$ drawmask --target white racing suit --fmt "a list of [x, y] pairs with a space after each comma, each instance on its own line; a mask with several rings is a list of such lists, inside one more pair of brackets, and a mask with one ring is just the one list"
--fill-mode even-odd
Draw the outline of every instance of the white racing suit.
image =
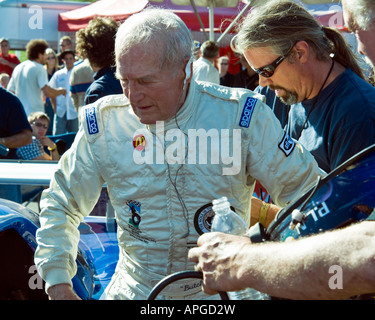
[[[81, 127], [72, 146], [62, 157], [49, 189], [44, 192], [41, 204], [41, 227], [37, 233], [38, 246], [35, 257], [39, 273], [46, 281], [46, 288], [59, 283], [70, 283], [76, 272], [76, 256], [79, 234], [77, 227], [82, 220], [93, 208], [105, 182], [116, 215], [120, 256], [114, 276], [106, 291], [106, 299], [145, 299], [155, 284], [167, 275], [180, 271], [194, 270], [194, 265], [188, 259], [188, 250], [196, 245], [197, 238], [201, 233], [209, 231], [212, 214], [210, 202], [225, 195], [237, 212], [249, 223], [250, 219], [250, 203], [256, 179], [265, 187], [277, 205], [284, 206], [308, 190], [322, 173], [310, 153], [286, 135], [269, 107], [261, 101], [262, 97], [244, 89], [223, 87], [201, 82], [192, 82], [185, 103], [173, 119], [151, 125], [141, 125], [124, 95], [108, 96], [85, 108], [81, 115]], [[201, 279], [187, 279], [184, 285], [177, 283], [168, 286], [158, 297], [168, 299], [193, 299], [210, 297], [201, 293]]]

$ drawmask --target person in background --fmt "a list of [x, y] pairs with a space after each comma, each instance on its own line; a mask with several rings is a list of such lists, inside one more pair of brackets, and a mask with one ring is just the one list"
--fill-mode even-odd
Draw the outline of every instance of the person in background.
[[233, 78], [232, 86], [235, 87], [245, 88], [250, 90], [254, 90], [258, 85], [259, 83], [259, 79], [258, 75], [251, 67], [243, 55], [240, 55], [240, 61], [241, 67], [242, 65], [241, 71], [234, 75], [234, 80]]
[[342, 0], [343, 14], [345, 23], [349, 30], [354, 33], [358, 42], [358, 52], [365, 56], [366, 61], [372, 66], [372, 70], [374, 71], [375, 65], [375, 5], [374, 1], [368, 0]]
[[108, 18], [96, 17], [90, 21], [87, 27], [78, 31], [76, 35], [76, 42], [77, 50], [82, 59], [88, 59], [89, 62], [94, 73], [94, 80], [87, 90], [85, 95], [84, 102], [85, 105], [92, 103], [104, 96], [112, 94], [122, 94], [122, 89], [119, 80], [115, 77], [114, 56], [114, 50], [115, 36], [118, 29], [118, 24], [113, 18]]
[[[47, 56], [45, 67], [47, 71], [48, 79], [49, 82], [55, 72], [60, 69], [60, 67], [58, 63], [58, 59], [57, 55], [53, 49], [51, 48], [47, 48], [46, 52]], [[49, 118], [49, 119], [53, 119], [54, 115], [54, 111], [49, 97], [45, 97], [45, 111]], [[49, 126], [46, 135], [52, 135], [53, 127], [53, 121], [49, 121]]]
[[216, 69], [215, 64], [216, 59], [218, 55], [220, 47], [213, 41], [209, 40], [203, 43], [200, 48], [201, 56], [200, 58], [193, 62], [194, 75], [194, 79], [199, 81], [203, 81], [210, 82], [216, 84], [220, 84], [220, 78], [219, 71]]
[[59, 70], [60, 68], [57, 60], [58, 60], [57, 54], [55, 52], [52, 48], [47, 48], [46, 51], [47, 56], [45, 65], [46, 71], [47, 69], [48, 80], [50, 80], [55, 72]]
[[7, 73], [11, 78], [13, 70], [20, 62], [18, 58], [15, 54], [9, 53], [10, 47], [9, 42], [8, 40], [4, 38], [0, 38], [1, 51], [0, 54], [0, 74], [3, 73]]
[[42, 39], [34, 39], [29, 41], [26, 47], [27, 60], [16, 66], [14, 70], [8, 86], [8, 90], [16, 94], [25, 109], [27, 115], [37, 111], [45, 112], [44, 107], [44, 103], [42, 93], [47, 97], [53, 98], [59, 95], [66, 95], [66, 89], [61, 87], [57, 88], [51, 88], [48, 84], [48, 79], [46, 70], [44, 66], [46, 62], [47, 55], [46, 50], [48, 47], [48, 43]]
[[[31, 126], [33, 133], [32, 142], [29, 144], [18, 148], [16, 152], [19, 159], [30, 160], [59, 160], [60, 157], [55, 143], [51, 139], [46, 136], [46, 134], [50, 120], [47, 114], [42, 112], [34, 112], [28, 116], [28, 120]], [[46, 153], [45, 148], [48, 148], [49, 153]]]
[[75, 65], [71, 73], [70, 80], [70, 94], [73, 101], [74, 106], [78, 114], [82, 106], [84, 106], [84, 100], [86, 92], [94, 80], [94, 72], [91, 67], [88, 58], [83, 60], [79, 60]]
[[0, 76], [0, 86], [1, 86], [5, 89], [7, 89], [7, 87], [9, 83], [10, 78], [8, 74], [6, 73], [1, 73]]
[[[10, 150], [8, 153], [3, 155], [0, 154], [0, 159], [17, 159], [16, 149], [32, 142], [32, 130], [26, 116], [25, 111], [20, 100], [13, 94], [5, 89], [0, 87], [0, 144]], [[20, 203], [22, 203], [21, 187], [17, 185], [0, 185], [0, 197]]]
[[200, 50], [201, 44], [199, 41], [195, 40], [193, 42], [193, 51], [192, 55], [194, 59], [195, 60], [199, 59], [199, 58], [201, 54]]
[[59, 44], [58, 63], [58, 64], [61, 68], [64, 67], [64, 64], [62, 60], [62, 53], [67, 50], [69, 50], [74, 51], [74, 47], [73, 42], [70, 36], [64, 36], [60, 39]]
[[229, 62], [229, 58], [225, 56], [219, 57], [217, 64], [220, 76], [220, 85], [231, 87], [233, 83], [234, 75], [228, 72]]
[[69, 93], [70, 87], [70, 78], [71, 72], [74, 66], [75, 60], [75, 53], [70, 50], [66, 50], [60, 55], [64, 63], [64, 68], [61, 69], [55, 72], [50, 81], [49, 84], [52, 88], [56, 88], [61, 87], [65, 89], [68, 94], [64, 95], [60, 95], [55, 98], [52, 98], [51, 101], [52, 106], [55, 113], [53, 123], [53, 135], [57, 135], [66, 133], [71, 132], [78, 132], [78, 115], [76, 111]]

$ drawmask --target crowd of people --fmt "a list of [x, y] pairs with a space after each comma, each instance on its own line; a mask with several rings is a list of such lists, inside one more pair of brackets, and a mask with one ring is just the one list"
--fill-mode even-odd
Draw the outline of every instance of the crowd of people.
[[[249, 287], [279, 298], [299, 299], [346, 298], [375, 292], [374, 267], [375, 215], [371, 214], [367, 220], [345, 228], [288, 243], [265, 243], [254, 245], [247, 237], [205, 232], [196, 222], [210, 219], [208, 208], [212, 200], [225, 196], [249, 226], [260, 221], [267, 227], [279, 210], [300, 197], [321, 178], [351, 157], [375, 142], [375, 89], [361, 69], [353, 52], [338, 30], [322, 26], [303, 6], [287, 0], [271, 0], [251, 10], [239, 26], [231, 45], [241, 64], [241, 71], [236, 74], [228, 73], [229, 56], [219, 56], [220, 49], [216, 41], [194, 42], [184, 22], [174, 14], [161, 9], [147, 9], [130, 17], [121, 25], [110, 18], [95, 18], [76, 34], [76, 50], [70, 38], [62, 37], [58, 56], [44, 40], [31, 40], [27, 46], [27, 61], [21, 63], [9, 55], [9, 41], [1, 38], [2, 52], [0, 63], [9, 77], [6, 89], [0, 87], [0, 143], [11, 149], [8, 158], [59, 160], [61, 164], [41, 200], [41, 226], [37, 233], [38, 248], [34, 256], [38, 271], [46, 283], [46, 290], [51, 299], [78, 299], [72, 288], [79, 237], [78, 222], [92, 211], [106, 182], [109, 198], [116, 212], [120, 255], [115, 274], [103, 297], [107, 299], [144, 299], [158, 280], [171, 273], [194, 268], [203, 273], [203, 291], [211, 295], [221, 291], [241, 290]], [[160, 121], [164, 130], [180, 130], [185, 137], [192, 130], [228, 130], [230, 139], [239, 144], [239, 165], [227, 174], [228, 164], [224, 161], [202, 165], [190, 162], [191, 142], [188, 138], [183, 160], [170, 159], [175, 141], [160, 138]], [[369, 64], [375, 66], [375, 5], [362, 0], [342, 0], [346, 26], [357, 36], [359, 52], [367, 57]], [[164, 299], [206, 299], [194, 280], [186, 280], [186, 286], [174, 285], [162, 293]], [[56, 145], [46, 135], [49, 129], [53, 135], [77, 131], [74, 145], [63, 156], [57, 152]], [[326, 280], [329, 266], [340, 264], [345, 274], [343, 291], [330, 290]], [[152, 147], [164, 150], [164, 161], [134, 163], [134, 159]], [[257, 182], [267, 190], [273, 203], [268, 205], [251, 195]], [[146, 143], [146, 150], [134, 145], [134, 132], [141, 134]], [[215, 150], [207, 150], [209, 160], [215, 159]]]
[[[59, 51], [58, 55], [43, 38], [30, 40], [26, 47], [27, 60], [20, 62], [16, 55], [10, 52], [9, 40], [1, 38], [0, 68], [2, 97], [0, 110], [2, 121], [0, 129], [1, 143], [10, 151], [0, 158], [13, 159], [40, 160], [58, 160], [66, 148], [65, 135], [73, 136], [78, 132], [79, 126], [78, 114], [80, 110], [84, 105], [94, 102], [105, 95], [123, 93], [119, 81], [115, 76], [113, 64], [114, 37], [119, 24], [111, 18], [97, 18], [90, 21], [89, 27], [77, 33], [76, 40], [77, 47], [75, 51], [72, 39], [66, 35], [59, 40]], [[20, 191], [19, 187], [9, 186], [0, 186], [2, 197], [21, 203]], [[58, 140], [64, 143], [64, 148], [59, 148], [52, 142]], [[22, 108], [12, 108], [15, 100]], [[26, 133], [33, 139], [24, 140]]]

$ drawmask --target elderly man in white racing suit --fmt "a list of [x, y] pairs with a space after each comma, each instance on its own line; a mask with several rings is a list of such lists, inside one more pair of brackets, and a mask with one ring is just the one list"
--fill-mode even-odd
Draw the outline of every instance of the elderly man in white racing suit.
[[[268, 191], [277, 205], [284, 206], [308, 190], [322, 173], [311, 155], [284, 133], [271, 110], [252, 91], [223, 87], [203, 82], [192, 82], [191, 54], [192, 40], [186, 25], [174, 14], [158, 9], [148, 9], [127, 19], [119, 29], [115, 48], [117, 71], [125, 95], [107, 96], [82, 110], [81, 127], [72, 146], [61, 159], [49, 189], [44, 192], [41, 204], [41, 226], [37, 233], [38, 247], [34, 258], [39, 272], [46, 282], [46, 289], [51, 299], [77, 299], [70, 280], [75, 276], [77, 246], [79, 239], [78, 225], [94, 206], [105, 182], [116, 214], [120, 255], [115, 273], [106, 291], [106, 299], [145, 299], [155, 284], [169, 274], [194, 268], [188, 257], [188, 250], [195, 246], [199, 235], [209, 230], [212, 214], [211, 201], [225, 195], [237, 212], [249, 223], [251, 198], [255, 183], [258, 179]], [[196, 279], [168, 286], [158, 298], [171, 299], [186, 299], [209, 298], [201, 292], [201, 281]]]

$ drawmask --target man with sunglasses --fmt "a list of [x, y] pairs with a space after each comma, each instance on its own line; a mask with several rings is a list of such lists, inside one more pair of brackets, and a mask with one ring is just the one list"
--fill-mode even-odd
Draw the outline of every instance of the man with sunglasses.
[[[246, 238], [220, 233], [213, 233], [202, 235], [198, 240], [198, 247], [190, 250], [189, 255], [190, 259], [197, 263], [196, 270], [202, 271], [204, 275], [203, 287], [206, 293], [213, 294], [219, 291], [229, 291], [240, 290], [250, 287], [275, 297], [291, 299], [347, 299], [351, 297], [355, 299], [373, 299], [374, 294], [366, 295], [375, 292], [374, 271], [375, 211], [372, 212], [367, 219], [359, 223], [354, 223], [348, 226], [291, 241], [279, 242], [275, 241], [254, 245], [248, 242]], [[291, 49], [287, 53], [278, 57], [268, 67], [258, 68], [258, 72], [264, 74], [259, 78], [278, 79], [278, 73], [282, 70], [286, 72], [282, 67]], [[369, 86], [359, 78], [359, 83], [355, 86], [359, 92], [363, 93], [362, 85]], [[360, 108], [364, 98], [352, 105], [353, 109]], [[373, 38], [367, 37], [366, 45], [370, 44]], [[255, 19], [251, 15], [247, 19]], [[341, 277], [337, 273], [341, 269]], [[335, 286], [331, 283], [334, 278]], [[280, 15], [283, 12], [278, 8]], [[325, 116], [329, 117], [329, 111]]]
[[[56, 144], [49, 138], [46, 135], [47, 130], [49, 125], [50, 119], [46, 113], [40, 112], [34, 112], [28, 116], [28, 120], [31, 126], [33, 133], [32, 142], [29, 144], [18, 148], [16, 152], [19, 159], [30, 160], [59, 160], [60, 157], [57, 148]], [[48, 148], [49, 153], [46, 153], [45, 148]]]
[[271, 1], [253, 11], [243, 24], [233, 44], [238, 51], [243, 52], [249, 63], [259, 75], [260, 92], [266, 96], [267, 102], [274, 110], [282, 125], [293, 139], [297, 140], [312, 153], [322, 170], [329, 172], [349, 158], [375, 142], [375, 115], [373, 105], [375, 98], [375, 89], [366, 81], [353, 53], [339, 32], [333, 29], [321, 26], [304, 8], [288, 1]]

